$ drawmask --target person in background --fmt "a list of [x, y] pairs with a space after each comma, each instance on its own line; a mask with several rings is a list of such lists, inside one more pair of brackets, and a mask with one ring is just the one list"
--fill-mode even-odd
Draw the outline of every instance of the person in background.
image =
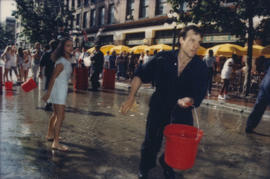
[[79, 66], [85, 67], [84, 60], [84, 58], [88, 56], [89, 54], [87, 52], [87, 48], [83, 46], [82, 48], [82, 52], [80, 53], [79, 60], [78, 59]]
[[132, 52], [131, 53], [129, 57], [128, 70], [128, 75], [130, 80], [132, 80], [134, 76], [135, 68], [137, 63], [137, 59], [135, 54]]
[[145, 56], [144, 52], [141, 52], [139, 59], [139, 64], [144, 64], [144, 56]]
[[78, 66], [79, 62], [79, 61], [81, 53], [79, 48], [76, 48], [73, 53], [74, 58], [75, 57], [76, 63]]
[[11, 67], [11, 63], [10, 61], [11, 57], [12, 47], [10, 46], [6, 46], [6, 47], [2, 55], [1, 56], [1, 57], [5, 63], [4, 77], [4, 81], [3, 81], [4, 83], [8, 81], [9, 81], [8, 74], [9, 71]]
[[[58, 41], [54, 40], [51, 40], [49, 43], [49, 45], [50, 49], [46, 52], [45, 52], [41, 58], [40, 67], [40, 71], [39, 76], [40, 78], [45, 80], [45, 84], [44, 89], [47, 90], [48, 90], [49, 83], [53, 73], [54, 67], [54, 62], [51, 57], [52, 54], [57, 47]], [[52, 111], [52, 104], [50, 103], [46, 103], [45, 108], [46, 111]], [[44, 74], [42, 73], [44, 70]]]
[[110, 62], [109, 58], [110, 59], [109, 51], [107, 51], [105, 56], [104, 57], [104, 67], [105, 69], [109, 69]]
[[32, 66], [33, 78], [36, 83], [37, 81], [37, 74], [40, 64], [40, 62], [42, 54], [41, 47], [39, 42], [36, 42], [35, 45], [35, 51], [33, 57], [33, 62]]
[[22, 65], [23, 71], [23, 82], [25, 82], [27, 80], [28, 76], [29, 69], [31, 68], [31, 62], [32, 58], [29, 50], [24, 50], [23, 52], [24, 56], [24, 60]]
[[122, 51], [119, 56], [118, 55], [116, 59], [117, 71], [117, 80], [120, 80], [120, 76], [121, 77], [125, 78], [125, 61], [124, 54]]
[[11, 66], [9, 71], [10, 73], [10, 78], [12, 81], [12, 72], [13, 70], [16, 76], [18, 82], [18, 78], [17, 65], [17, 57], [16, 50], [17, 52], [15, 45], [13, 45], [12, 48], [10, 56], [10, 64]]
[[149, 50], [146, 50], [146, 54], [144, 56], [144, 60], [143, 58], [145, 64], [146, 63], [149, 61], [150, 57], [150, 55]]
[[91, 59], [92, 63], [92, 67], [93, 71], [91, 78], [92, 88], [93, 91], [97, 91], [100, 86], [99, 80], [99, 76], [101, 72], [102, 74], [104, 61], [104, 56], [102, 52], [100, 50], [101, 45], [100, 47], [100, 45], [96, 45], [95, 48], [95, 50], [94, 54]]
[[270, 103], [270, 69], [269, 67], [260, 85], [259, 93], [258, 93], [256, 101], [252, 111], [249, 116], [247, 121], [246, 126], [245, 132], [248, 133], [253, 133], [255, 128], [256, 128], [261, 120], [264, 113], [267, 107]]
[[17, 53], [17, 61], [18, 67], [17, 65], [18, 69], [19, 75], [18, 81], [22, 81], [23, 77], [23, 69], [22, 65], [24, 61], [24, 56], [23, 49], [20, 47], [19, 46]]
[[42, 98], [45, 102], [49, 102], [53, 104], [53, 113], [51, 117], [50, 116], [50, 121], [48, 129], [47, 140], [53, 140], [52, 149], [63, 151], [67, 151], [69, 149], [67, 146], [59, 144], [59, 137], [62, 124], [65, 118], [65, 110], [66, 100], [68, 93], [68, 81], [72, 74], [72, 70], [71, 61], [73, 49], [73, 42], [69, 38], [65, 38], [60, 40], [59, 44], [55, 51], [53, 52], [51, 57], [55, 64], [55, 67], [53, 71], [53, 74], [49, 83], [48, 89]]
[[215, 66], [215, 62], [216, 60], [214, 56], [213, 55], [213, 50], [209, 50], [208, 55], [203, 58], [203, 60], [206, 64], [208, 68], [208, 74], [209, 72], [208, 77], [208, 96], [211, 96], [212, 84], [213, 74]]
[[225, 99], [229, 99], [228, 92], [229, 88], [230, 80], [233, 70], [233, 66], [235, 62], [237, 59], [237, 55], [233, 54], [232, 57], [232, 58], [227, 59], [224, 64], [221, 72], [221, 78], [223, 82], [223, 85], [219, 95], [218, 94], [218, 99], [224, 100]]
[[109, 69], [115, 70], [115, 72], [117, 68], [116, 65], [116, 60], [117, 56], [116, 58], [116, 53], [117, 52], [113, 51], [109, 58]]
[[[132, 107], [135, 101], [135, 96], [142, 83], [150, 83], [153, 79], [156, 86], [156, 89], [151, 98], [149, 105], [149, 112], [147, 117], [146, 132], [144, 141], [141, 150], [141, 158], [139, 168], [139, 179], [147, 179], [149, 171], [156, 166], [156, 159], [162, 145], [163, 133], [164, 127], [171, 122], [189, 125], [193, 125], [192, 106], [199, 107], [207, 92], [207, 83], [208, 71], [205, 64], [196, 54], [202, 40], [202, 35], [200, 30], [197, 26], [191, 25], [182, 29], [179, 40], [181, 47], [178, 51], [161, 52], [157, 54], [147, 63], [142, 65], [136, 72], [131, 85], [131, 89], [128, 98], [122, 105], [120, 110], [125, 115]], [[173, 169], [167, 165], [164, 159], [164, 154], [162, 154], [159, 161], [164, 171], [164, 175], [166, 179], [175, 179], [175, 173]]]

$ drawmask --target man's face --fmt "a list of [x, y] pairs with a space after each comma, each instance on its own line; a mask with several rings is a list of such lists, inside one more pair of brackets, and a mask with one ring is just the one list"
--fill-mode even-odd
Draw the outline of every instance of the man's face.
[[181, 49], [182, 53], [189, 58], [193, 58], [196, 54], [198, 49], [199, 49], [202, 38], [200, 34], [196, 34], [193, 30], [189, 30], [186, 35], [186, 37], [184, 40], [183, 37], [180, 37], [180, 41], [179, 39], [181, 45]]

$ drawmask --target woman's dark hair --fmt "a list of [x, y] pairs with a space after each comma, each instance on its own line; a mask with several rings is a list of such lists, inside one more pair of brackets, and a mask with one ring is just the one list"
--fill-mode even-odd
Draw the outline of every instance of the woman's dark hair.
[[65, 39], [60, 40], [58, 45], [56, 49], [55, 49], [51, 55], [51, 59], [55, 62], [61, 57], [64, 57], [64, 47], [67, 41], [72, 41], [72, 40], [68, 38], [63, 38]]
[[23, 58], [24, 57], [23, 50], [20, 46], [18, 49], [18, 56], [22, 57]]

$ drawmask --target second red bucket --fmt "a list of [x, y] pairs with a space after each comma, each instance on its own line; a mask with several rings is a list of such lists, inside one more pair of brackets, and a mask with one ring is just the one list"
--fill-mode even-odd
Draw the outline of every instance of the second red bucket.
[[26, 92], [28, 92], [36, 88], [37, 86], [37, 85], [33, 79], [31, 78], [25, 82], [21, 85], [22, 89]]
[[13, 84], [11, 81], [7, 81], [6, 83], [5, 81], [5, 89], [8, 90], [12, 90]]
[[165, 127], [164, 134], [166, 138], [165, 153], [165, 160], [168, 165], [173, 168], [181, 170], [186, 170], [192, 168], [194, 164], [196, 157], [198, 145], [203, 135], [203, 131], [199, 129], [192, 126], [180, 124], [170, 124]]

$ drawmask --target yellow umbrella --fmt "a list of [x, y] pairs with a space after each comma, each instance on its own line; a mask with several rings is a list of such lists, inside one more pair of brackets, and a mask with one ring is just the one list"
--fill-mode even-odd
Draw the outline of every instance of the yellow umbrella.
[[124, 51], [128, 52], [129, 51], [129, 47], [128, 47], [124, 45], [117, 45], [119, 46], [114, 46], [114, 47], [110, 49], [110, 53], [112, 53], [114, 51], [118, 54], [119, 54]]
[[153, 53], [156, 49], [158, 52], [163, 51], [173, 50], [172, 49], [172, 47], [168, 45], [164, 44], [156, 44], [158, 45], [153, 45], [147, 48], [146, 50], [149, 50], [150, 54], [154, 54]]
[[242, 47], [238, 45], [226, 43], [227, 44], [224, 44], [216, 45], [210, 48], [209, 47], [205, 53], [206, 56], [208, 54], [209, 50], [213, 50], [214, 54], [214, 56], [221, 56], [230, 57], [233, 55], [231, 54], [242, 55], [244, 54], [244, 50], [243, 47]]
[[93, 47], [91, 48], [86, 51], [90, 54], [94, 52], [95, 48], [96, 47]]
[[204, 47], [200, 46], [197, 52], [197, 55], [203, 55], [201, 56], [205, 55], [206, 49]]
[[268, 45], [264, 47], [261, 52], [261, 55], [265, 56], [266, 58], [270, 58], [270, 45]]
[[110, 52], [111, 48], [116, 47], [113, 45], [105, 45], [100, 48], [100, 50], [104, 53], [102, 54], [106, 54], [109, 50]]
[[140, 54], [141, 52], [145, 52], [145, 50], [150, 46], [142, 45], [137, 45], [139, 46], [135, 46], [129, 49], [129, 52], [133, 52], [135, 54]]
[[[253, 45], [252, 50], [252, 55], [253, 57], [257, 57], [261, 56], [262, 51], [264, 47], [260, 45]], [[248, 48], [246, 45], [244, 48], [245, 55], [247, 55], [247, 52]]]

